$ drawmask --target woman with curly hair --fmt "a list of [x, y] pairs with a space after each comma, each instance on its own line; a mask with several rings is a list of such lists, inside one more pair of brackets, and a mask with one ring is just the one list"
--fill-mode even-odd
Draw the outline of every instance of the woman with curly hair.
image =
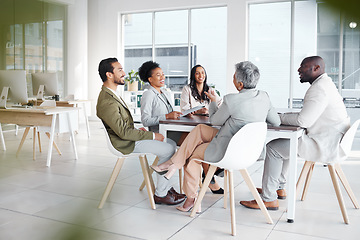
[[[138, 71], [140, 77], [142, 81], [150, 84], [149, 89], [143, 93], [141, 100], [141, 120], [144, 127], [148, 127], [150, 131], [159, 132], [159, 121], [169, 119], [178, 119], [182, 112], [174, 111], [173, 109], [173, 105], [171, 102], [171, 93], [161, 88], [165, 85], [165, 77], [164, 73], [160, 67], [158, 63], [151, 61], [147, 61], [141, 65]], [[166, 141], [175, 146], [181, 134], [180, 132], [168, 133], [169, 139]]]

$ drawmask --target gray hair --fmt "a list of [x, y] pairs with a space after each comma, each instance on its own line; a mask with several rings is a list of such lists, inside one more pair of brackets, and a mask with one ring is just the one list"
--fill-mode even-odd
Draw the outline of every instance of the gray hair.
[[245, 89], [251, 89], [255, 88], [257, 84], [260, 77], [260, 73], [258, 67], [249, 61], [246, 61], [238, 63], [235, 66], [235, 73], [236, 81], [238, 82], [242, 82], [244, 86]]

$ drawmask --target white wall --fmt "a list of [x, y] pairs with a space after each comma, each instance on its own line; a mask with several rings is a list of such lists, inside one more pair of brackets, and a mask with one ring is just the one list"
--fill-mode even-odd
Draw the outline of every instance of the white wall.
[[151, 10], [158, 10], [181, 9], [198, 7], [219, 6], [228, 6], [227, 23], [228, 28], [227, 35], [227, 69], [226, 74], [227, 88], [227, 93], [236, 91], [232, 84], [232, 77], [234, 70], [234, 63], [245, 60], [246, 54], [246, 28], [247, 24], [246, 9], [247, 5], [245, 0], [199, 0], [195, 1], [191, 0], [171, 1], [165, 0], [139, 1], [117, 0], [88, 0], [88, 94], [88, 98], [93, 100], [91, 114], [95, 117], [95, 110], [96, 102], [102, 83], [97, 71], [98, 64], [102, 59], [116, 56], [119, 60], [123, 57], [119, 56], [121, 43], [119, 31], [118, 17], [120, 13], [139, 12], [143, 12]]
[[75, 98], [82, 99], [88, 99], [88, 28], [87, 21], [88, 17], [87, 6], [88, 0], [76, 0], [75, 4], [70, 4], [68, 7], [68, 14], [67, 21], [68, 19], [67, 34], [67, 66], [66, 64], [67, 72], [67, 78], [68, 80], [65, 86], [68, 94], [74, 94]]

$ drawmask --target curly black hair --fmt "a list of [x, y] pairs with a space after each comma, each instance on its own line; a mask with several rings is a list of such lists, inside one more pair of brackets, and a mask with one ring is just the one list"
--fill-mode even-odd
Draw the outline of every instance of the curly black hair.
[[153, 69], [159, 68], [159, 64], [155, 62], [151, 61], [147, 61], [140, 66], [138, 70], [140, 78], [143, 82], [149, 82], [148, 78], [151, 77]]
[[[203, 92], [208, 92], [209, 88], [209, 87], [207, 84], [207, 76], [206, 71], [204, 67], [200, 65], [196, 65], [191, 69], [190, 80], [190, 84], [191, 93], [194, 98], [199, 101], [205, 101], [209, 102], [210, 101], [206, 94]], [[205, 75], [205, 79], [203, 89], [201, 93], [198, 92], [196, 85], [195, 75], [197, 67], [200, 67], [204, 69]]]

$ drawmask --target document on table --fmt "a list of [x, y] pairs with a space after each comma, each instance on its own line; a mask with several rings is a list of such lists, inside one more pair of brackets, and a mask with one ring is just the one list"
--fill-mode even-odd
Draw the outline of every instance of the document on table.
[[206, 106], [199, 105], [199, 106], [189, 109], [181, 113], [183, 114], [179, 115], [182, 117], [188, 115], [188, 114], [196, 111], [205, 107]]

